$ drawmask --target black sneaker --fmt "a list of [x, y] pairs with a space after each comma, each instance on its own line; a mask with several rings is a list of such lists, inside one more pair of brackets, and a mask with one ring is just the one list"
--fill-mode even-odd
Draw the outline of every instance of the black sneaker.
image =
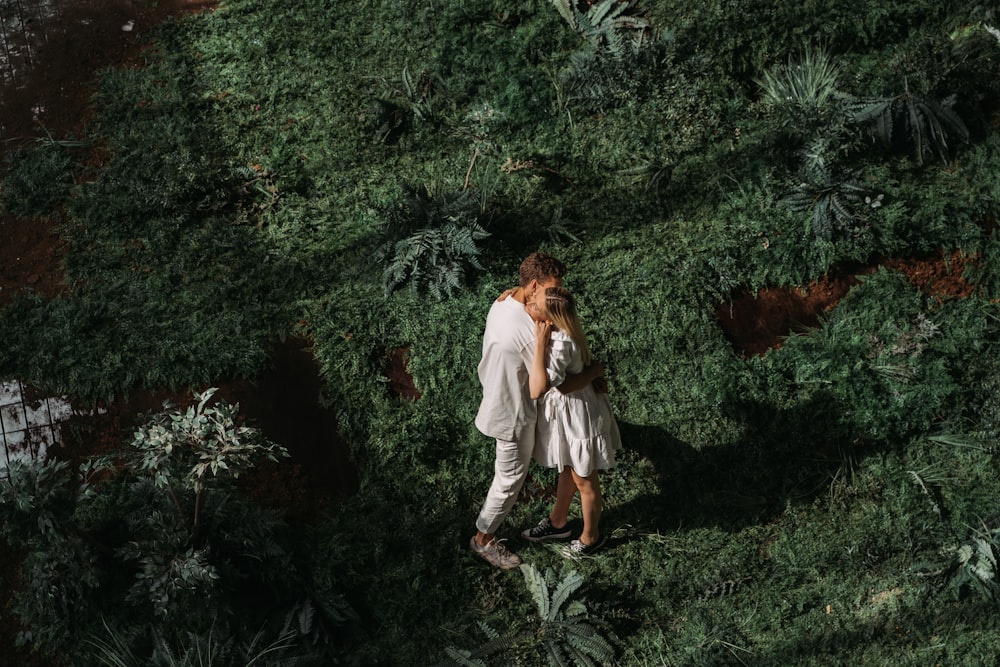
[[595, 543], [587, 545], [578, 539], [574, 540], [567, 546], [562, 548], [562, 555], [565, 557], [575, 559], [592, 555], [603, 547], [606, 541], [606, 536], [602, 533]]
[[559, 540], [568, 538], [571, 534], [568, 524], [561, 528], [557, 528], [552, 525], [548, 517], [541, 520], [537, 525], [529, 529], [524, 530], [521, 534], [524, 539], [533, 542], [543, 542], [551, 540]]

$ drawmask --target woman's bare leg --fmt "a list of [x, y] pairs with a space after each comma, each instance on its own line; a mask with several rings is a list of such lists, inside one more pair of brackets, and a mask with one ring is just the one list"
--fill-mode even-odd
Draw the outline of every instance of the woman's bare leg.
[[577, 474], [569, 468], [573, 480], [580, 493], [584, 527], [579, 539], [586, 545], [595, 544], [600, 538], [600, 530], [599, 526], [603, 503], [599, 479], [599, 472], [596, 470], [587, 477], [582, 477]]
[[571, 467], [566, 467], [560, 472], [557, 484], [556, 499], [549, 517], [549, 520], [553, 527], [560, 528], [564, 527], [568, 521], [568, 513], [573, 499], [577, 490], [577, 486], [573, 477]]

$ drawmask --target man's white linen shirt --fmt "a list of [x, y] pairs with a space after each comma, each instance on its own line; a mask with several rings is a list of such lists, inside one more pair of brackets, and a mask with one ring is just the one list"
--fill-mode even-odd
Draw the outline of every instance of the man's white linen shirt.
[[517, 441], [525, 428], [534, 429], [537, 415], [535, 400], [531, 398], [528, 383], [528, 372], [534, 352], [535, 332], [534, 321], [526, 312], [523, 304], [513, 298], [493, 302], [486, 320], [482, 358], [478, 366], [478, 375], [483, 388], [483, 397], [475, 422], [476, 426], [484, 435], [506, 441]]

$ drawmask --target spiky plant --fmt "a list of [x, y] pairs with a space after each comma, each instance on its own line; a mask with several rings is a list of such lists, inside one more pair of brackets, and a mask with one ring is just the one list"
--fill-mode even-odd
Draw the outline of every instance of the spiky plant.
[[154, 632], [151, 640], [152, 648], [149, 654], [137, 651], [130, 640], [120, 631], [113, 628], [102, 618], [106, 637], [93, 637], [87, 640], [90, 650], [88, 658], [93, 664], [106, 667], [235, 667], [297, 665], [292, 634], [285, 634], [265, 645], [262, 631], [238, 645], [232, 637], [228, 637], [212, 628], [203, 633], [183, 632], [170, 637]]
[[815, 134], [817, 130], [830, 127], [830, 122], [839, 111], [841, 100], [847, 97], [838, 91], [839, 67], [827, 51], [817, 48], [808, 48], [798, 61], [790, 59], [785, 65], [777, 65], [763, 72], [756, 82], [762, 93], [762, 101], [780, 132], [799, 142]]
[[775, 106], [791, 106], [801, 110], [815, 111], [829, 104], [837, 95], [839, 68], [829, 53], [819, 48], [809, 48], [804, 53], [801, 60], [797, 62], [790, 59], [787, 65], [774, 67], [765, 71], [757, 83], [762, 90], [766, 103]]

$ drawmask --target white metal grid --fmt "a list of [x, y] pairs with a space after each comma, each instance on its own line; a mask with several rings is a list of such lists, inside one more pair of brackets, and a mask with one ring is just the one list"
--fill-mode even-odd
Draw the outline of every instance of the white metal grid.
[[32, 400], [26, 399], [24, 388], [19, 380], [10, 380], [0, 383], [0, 437], [2, 437], [3, 451], [0, 461], [0, 468], [6, 469], [14, 460], [36, 460], [44, 458], [50, 447], [61, 442], [61, 437], [59, 425], [74, 413], [70, 403], [63, 398], [47, 397]]
[[0, 0], [0, 84], [14, 85], [25, 71], [34, 65], [37, 49], [47, 41], [45, 27], [53, 20], [59, 20], [62, 15], [62, 4], [60, 0]]

